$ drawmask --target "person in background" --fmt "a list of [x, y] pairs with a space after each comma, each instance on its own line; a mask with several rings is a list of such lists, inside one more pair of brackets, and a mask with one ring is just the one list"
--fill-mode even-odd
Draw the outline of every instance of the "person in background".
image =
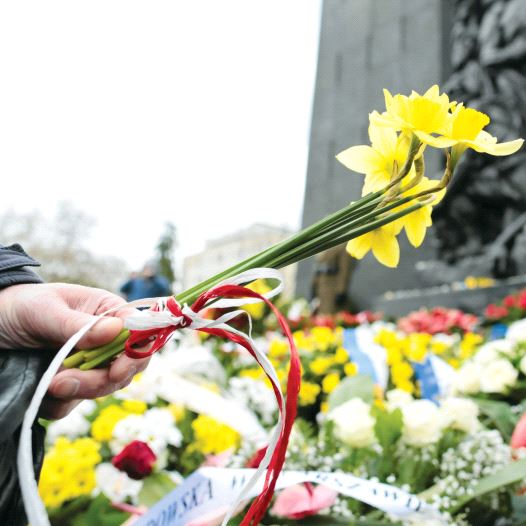
[[157, 264], [153, 262], [149, 262], [144, 265], [142, 272], [139, 276], [133, 276], [121, 286], [120, 291], [129, 302], [140, 299], [147, 298], [163, 297], [171, 295], [171, 288], [167, 279], [163, 276], [158, 274]]
[[[0, 525], [26, 526], [27, 524], [18, 482], [16, 461], [20, 428], [26, 409], [41, 378], [54, 354], [63, 344], [96, 316], [114, 307], [123, 306], [122, 298], [104, 290], [77, 285], [60, 283], [44, 284], [38, 275], [29, 268], [40, 264], [25, 253], [19, 244], [0, 246]], [[135, 375], [146, 367], [149, 359], [132, 359], [122, 354], [106, 368], [83, 371], [76, 369], [64, 369], [58, 372], [52, 381], [41, 406], [40, 417], [56, 420], [65, 416], [83, 399], [96, 398], [110, 394], [128, 385]], [[79, 347], [92, 348], [108, 343], [116, 337], [124, 325], [121, 317], [130, 311], [124, 309], [101, 320], [88, 331], [79, 342]], [[39, 474], [44, 452], [44, 429], [37, 421], [32, 428], [35, 473]]]

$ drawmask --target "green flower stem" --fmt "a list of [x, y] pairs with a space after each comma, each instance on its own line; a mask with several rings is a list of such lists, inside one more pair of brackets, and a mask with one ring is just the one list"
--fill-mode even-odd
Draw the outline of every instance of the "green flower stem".
[[79, 350], [79, 351], [65, 359], [63, 363], [64, 367], [68, 368], [72, 368], [76, 367], [82, 363], [84, 362], [84, 357], [86, 353], [87, 352], [83, 350]]
[[[99, 352], [98, 355], [80, 365], [79, 368], [82, 370], [87, 370], [91, 369], [108, 362], [115, 356], [121, 353], [124, 350], [123, 343], [115, 344], [104, 352]], [[126, 338], [129, 334], [127, 330], [122, 330], [118, 337], [120, 339], [123, 334], [127, 333]]]

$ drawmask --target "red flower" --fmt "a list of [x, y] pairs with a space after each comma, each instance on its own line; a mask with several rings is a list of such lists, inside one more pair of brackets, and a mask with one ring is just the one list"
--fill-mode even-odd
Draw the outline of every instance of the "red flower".
[[517, 299], [512, 295], [507, 295], [503, 300], [502, 302], [505, 307], [511, 308], [515, 307], [517, 303]]
[[518, 299], [517, 300], [517, 304], [521, 309], [526, 310], [526, 290], [523, 290], [519, 295]]
[[485, 310], [485, 315], [488, 319], [497, 320], [506, 317], [509, 313], [508, 308], [494, 304], [489, 304]]
[[149, 446], [143, 441], [135, 440], [130, 443], [118, 454], [112, 460], [112, 464], [117, 468], [125, 472], [131, 479], [139, 480], [147, 476], [152, 472], [153, 466], [156, 460], [156, 456]]

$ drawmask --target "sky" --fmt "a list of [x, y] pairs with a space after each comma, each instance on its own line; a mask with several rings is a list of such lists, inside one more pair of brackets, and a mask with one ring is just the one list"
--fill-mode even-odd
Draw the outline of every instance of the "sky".
[[134, 269], [150, 258], [166, 221], [173, 221], [179, 232], [178, 258], [200, 251], [206, 241], [258, 222], [299, 228], [307, 164], [310, 122], [316, 67], [321, 5], [319, 0], [178, 0], [147, 2], [130, 0], [52, 1], [4, 2], [0, 4], [0, 181], [3, 206], [21, 213], [35, 209], [52, 216], [59, 201], [68, 200], [98, 221], [86, 245], [96, 253], [121, 257]]

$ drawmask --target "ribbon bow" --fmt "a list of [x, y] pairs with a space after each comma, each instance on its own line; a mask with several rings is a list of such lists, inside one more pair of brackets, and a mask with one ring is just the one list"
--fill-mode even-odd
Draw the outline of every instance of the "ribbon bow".
[[[130, 331], [130, 335], [125, 344], [125, 353], [132, 358], [140, 358], [151, 355], [162, 348], [179, 329], [197, 330], [229, 340], [244, 347], [264, 370], [272, 385], [279, 408], [279, 419], [268, 446], [265, 456], [256, 472], [243, 489], [231, 509], [235, 510], [267, 468], [267, 472], [262, 492], [252, 503], [240, 526], [258, 525], [270, 503], [278, 477], [283, 467], [289, 437], [296, 414], [297, 400], [300, 385], [301, 369], [299, 358], [287, 321], [268, 298], [278, 294], [283, 289], [281, 275], [272, 269], [254, 269], [230, 279], [201, 294], [191, 306], [182, 306], [172, 297], [159, 299], [149, 311], [140, 311], [126, 318], [125, 325]], [[260, 352], [251, 336], [228, 325], [229, 321], [241, 315], [249, 315], [243, 310], [228, 312], [216, 319], [203, 318], [199, 313], [211, 306], [217, 310], [262, 301], [271, 309], [288, 341], [290, 349], [290, 368], [289, 368], [286, 400], [283, 394], [274, 368], [264, 353]], [[265, 278], [278, 279], [279, 285], [264, 296], [239, 284]], [[144, 352], [136, 349], [151, 343], [150, 348]], [[232, 512], [226, 516], [222, 524], [227, 524]]]

